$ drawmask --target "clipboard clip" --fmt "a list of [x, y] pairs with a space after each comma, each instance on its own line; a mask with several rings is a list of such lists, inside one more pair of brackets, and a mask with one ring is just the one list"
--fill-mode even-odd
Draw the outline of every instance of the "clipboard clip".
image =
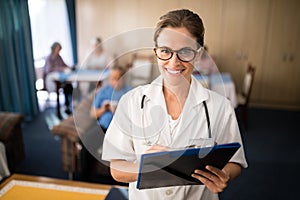
[[194, 144], [190, 145], [184, 147], [184, 149], [195, 148], [202, 148], [213, 147], [217, 145], [217, 142], [212, 143], [214, 144], [199, 145]]
[[189, 145], [184, 148], [187, 149], [199, 149], [198, 154], [198, 156], [200, 159], [204, 157], [211, 152], [211, 150], [218, 144], [215, 142], [206, 144], [198, 145]]

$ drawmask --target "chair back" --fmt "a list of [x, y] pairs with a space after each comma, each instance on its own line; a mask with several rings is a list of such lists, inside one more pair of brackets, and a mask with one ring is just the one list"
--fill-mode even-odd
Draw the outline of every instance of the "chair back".
[[153, 65], [154, 61], [152, 60], [154, 59], [153, 55], [144, 55], [134, 54], [133, 57], [131, 65], [128, 70], [129, 74], [129, 85], [133, 86], [131, 87], [136, 87], [136, 86], [150, 83], [152, 79]]
[[247, 70], [247, 71], [244, 78], [243, 86], [242, 90], [242, 94], [245, 98], [246, 100], [245, 104], [248, 104], [250, 97], [250, 95], [251, 93], [254, 80], [255, 71], [255, 67], [253, 67], [250, 63]]

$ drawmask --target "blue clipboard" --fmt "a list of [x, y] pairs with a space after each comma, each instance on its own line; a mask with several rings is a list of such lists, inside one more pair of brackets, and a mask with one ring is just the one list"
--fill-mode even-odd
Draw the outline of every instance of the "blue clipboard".
[[141, 157], [138, 178], [136, 187], [139, 189], [146, 189], [164, 187], [172, 186], [189, 185], [199, 185], [204, 184], [199, 181], [191, 176], [195, 169], [200, 169], [205, 170], [205, 166], [210, 165], [222, 169], [228, 162], [240, 147], [241, 147], [240, 143], [235, 142], [233, 143], [221, 144], [211, 147], [197, 148], [193, 148], [160, 152], [156, 153], [144, 154]]

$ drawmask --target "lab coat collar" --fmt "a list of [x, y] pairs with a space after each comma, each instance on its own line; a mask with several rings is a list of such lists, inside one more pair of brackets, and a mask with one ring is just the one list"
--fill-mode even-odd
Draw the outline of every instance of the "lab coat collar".
[[207, 89], [203, 87], [201, 83], [192, 75], [192, 78], [191, 85], [188, 97], [191, 102], [195, 107], [204, 101], [208, 100], [209, 94]]
[[156, 78], [151, 84], [147, 85], [146, 89], [143, 92], [143, 96], [144, 94], [147, 98], [146, 97], [145, 101], [151, 101], [155, 104], [162, 104], [164, 100], [162, 90], [162, 82], [163, 84], [162, 76], [160, 76]]
[[[190, 104], [193, 107], [198, 105], [204, 101], [207, 100], [209, 95], [207, 89], [205, 89], [197, 79], [193, 76], [192, 77], [191, 85], [188, 97], [188, 100], [191, 101]], [[163, 80], [161, 75], [153, 81], [143, 92], [143, 95], [146, 95], [148, 99], [152, 101], [158, 103], [156, 104], [160, 104], [163, 102], [159, 102], [164, 99], [162, 99], [163, 95], [162, 90]], [[161, 92], [156, 92], [159, 91]]]

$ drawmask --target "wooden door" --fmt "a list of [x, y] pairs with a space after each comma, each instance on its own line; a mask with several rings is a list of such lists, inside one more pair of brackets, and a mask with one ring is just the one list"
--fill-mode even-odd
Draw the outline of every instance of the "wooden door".
[[259, 89], [259, 83], [261, 79], [261, 69], [265, 48], [266, 40], [269, 9], [269, 1], [253, 0], [249, 1], [250, 0], [227, 0], [223, 2], [223, 13], [221, 34], [220, 53], [220, 70], [232, 73], [233, 78], [236, 83], [236, 87], [239, 92], [242, 88], [243, 78], [249, 63], [257, 67], [256, 75], [251, 99], [259, 99], [258, 93]]
[[300, 61], [299, 63], [300, 42], [299, 38], [300, 32], [300, 25], [299, 27], [300, 15], [299, 9], [300, 7], [300, 1], [294, 0], [273, 0], [271, 4], [271, 13], [267, 41], [266, 51], [263, 66], [261, 85], [261, 100], [263, 104], [281, 107], [296, 107], [300, 108], [300, 80], [299, 76], [300, 72]]

